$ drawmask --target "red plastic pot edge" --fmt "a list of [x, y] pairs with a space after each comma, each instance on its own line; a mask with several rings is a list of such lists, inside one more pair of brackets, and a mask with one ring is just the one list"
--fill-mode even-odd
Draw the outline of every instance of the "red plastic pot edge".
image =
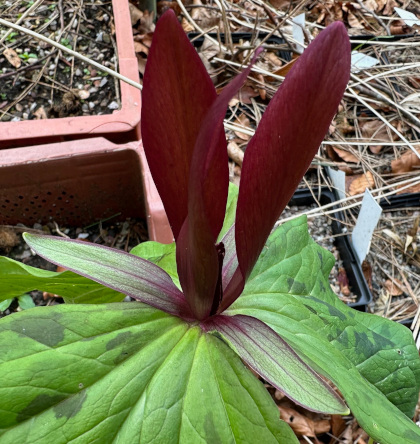
[[141, 141], [118, 145], [103, 138], [93, 138], [21, 148], [14, 148], [0, 151], [0, 224], [23, 222], [28, 223], [35, 222], [39, 219], [57, 219], [65, 223], [76, 220], [80, 223], [87, 224], [106, 216], [121, 212], [120, 218], [146, 216], [150, 240], [166, 243], [172, 242], [173, 238], [163, 205], [152, 178], [144, 153]]
[[[115, 143], [124, 143], [139, 139], [139, 128], [141, 101], [141, 95], [140, 90], [120, 80], [121, 98], [121, 109], [107, 115], [86, 116], [41, 120], [31, 120], [15, 122], [0, 122], [0, 149], [38, 144], [69, 139], [88, 137], [92, 135], [110, 137]], [[128, 1], [112, 0], [118, 53], [119, 73], [134, 81], [139, 82], [138, 63], [135, 55]]]

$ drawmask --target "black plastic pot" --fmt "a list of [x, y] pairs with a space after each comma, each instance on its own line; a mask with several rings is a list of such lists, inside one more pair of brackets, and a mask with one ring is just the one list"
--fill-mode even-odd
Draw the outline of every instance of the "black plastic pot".
[[[362, 271], [360, 264], [357, 262], [355, 253], [347, 235], [341, 235], [334, 238], [334, 244], [338, 251], [342, 260], [349, 281], [349, 285], [352, 292], [357, 295], [357, 301], [347, 305], [360, 311], [366, 311], [367, 305], [371, 302], [372, 297]], [[316, 202], [309, 189], [301, 189], [296, 191], [289, 203], [290, 206], [310, 206]], [[326, 188], [323, 188], [319, 197], [319, 201], [322, 206], [336, 201], [334, 193]], [[342, 225], [339, 221], [341, 216], [338, 212], [333, 214], [332, 225], [333, 234], [342, 234]]]

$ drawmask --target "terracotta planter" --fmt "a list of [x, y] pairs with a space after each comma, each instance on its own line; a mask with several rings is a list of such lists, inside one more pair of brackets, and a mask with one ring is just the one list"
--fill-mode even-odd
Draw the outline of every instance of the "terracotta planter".
[[[91, 137], [103, 136], [116, 143], [125, 143], [139, 139], [139, 129], [141, 98], [140, 91], [124, 82], [120, 82], [121, 100], [121, 109], [107, 115], [72, 117], [43, 120], [31, 120], [15, 122], [0, 122], [0, 149], [5, 148], [24, 146]], [[138, 82], [139, 78], [137, 60], [135, 56], [128, 0], [112, 0], [118, 51], [118, 64], [120, 74]]]
[[124, 220], [128, 217], [139, 217], [148, 219], [149, 239], [167, 243], [172, 242], [172, 235], [162, 203], [151, 176], [140, 141], [117, 145], [103, 138], [88, 139], [28, 147], [0, 150], [0, 224], [10, 224], [23, 223], [30, 226], [39, 221], [43, 223], [53, 220], [62, 225], [83, 226], [108, 217], [118, 215], [114, 220]]

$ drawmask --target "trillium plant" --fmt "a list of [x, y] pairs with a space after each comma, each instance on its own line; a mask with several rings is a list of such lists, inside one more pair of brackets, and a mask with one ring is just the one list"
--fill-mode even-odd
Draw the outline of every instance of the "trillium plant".
[[[258, 56], [217, 95], [211, 79], [171, 10], [158, 20], [144, 76], [142, 123], [142, 138], [147, 159], [170, 222], [175, 240], [170, 246], [147, 241], [132, 250], [130, 254], [101, 246], [47, 236], [24, 234], [25, 240], [37, 254], [69, 270], [61, 273], [39, 270], [2, 257], [0, 264], [0, 302], [36, 288], [62, 295], [66, 304], [49, 307], [38, 307], [5, 317], [0, 321], [0, 443], [33, 443], [299, 443], [290, 426], [279, 418], [279, 411], [255, 372], [298, 404], [316, 412], [345, 415], [351, 411], [371, 438], [385, 444], [419, 444], [420, 429], [411, 421], [419, 393], [420, 360], [409, 330], [388, 320], [350, 309], [329, 289], [328, 277], [334, 258], [309, 238], [305, 216], [272, 229], [315, 154], [339, 105], [350, 74], [350, 43], [344, 26], [338, 22], [326, 27], [301, 55], [268, 106], [256, 132], [246, 148], [239, 189], [229, 184], [227, 148], [223, 122], [230, 99], [240, 90]], [[122, 302], [127, 294], [136, 301]]]

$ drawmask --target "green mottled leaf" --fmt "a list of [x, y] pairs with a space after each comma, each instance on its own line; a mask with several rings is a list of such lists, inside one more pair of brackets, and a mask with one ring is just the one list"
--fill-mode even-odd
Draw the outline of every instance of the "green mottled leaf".
[[244, 314], [258, 318], [275, 330], [308, 364], [332, 380], [340, 390], [362, 427], [374, 438], [384, 444], [393, 444], [401, 442], [414, 444], [420, 442], [420, 430], [406, 415], [411, 416], [418, 397], [420, 374], [420, 360], [410, 331], [403, 326], [378, 317], [350, 309], [335, 296], [328, 283], [328, 275], [334, 260], [331, 254], [317, 245], [308, 235], [306, 219], [302, 217], [280, 227], [272, 234], [247, 283], [244, 292], [226, 314]]
[[125, 296], [118, 292], [86, 278], [69, 271], [59, 273], [35, 268], [13, 260], [6, 257], [0, 256], [0, 301], [17, 297], [27, 292], [34, 290], [46, 291], [63, 297], [66, 303], [95, 303], [118, 302], [122, 301]]
[[131, 443], [247, 443], [252, 442], [298, 444], [297, 440], [287, 424], [279, 420], [277, 408], [262, 385], [242, 363], [238, 357], [224, 342], [177, 318], [141, 303], [134, 302], [96, 305], [67, 305], [39, 308], [8, 316], [0, 321], [0, 440], [2, 444], [31, 443]]
[[53, 236], [46, 236], [24, 233], [23, 238], [33, 250], [46, 259], [65, 268], [142, 302], [175, 315], [182, 316], [189, 314], [189, 308], [181, 291], [176, 287], [167, 273], [155, 264], [131, 254], [101, 245], [88, 243], [78, 240], [65, 239]]
[[131, 250], [130, 253], [154, 263], [168, 273], [174, 283], [181, 289], [177, 272], [176, 257], [176, 247], [175, 242], [168, 244], [163, 244], [153, 241], [145, 242], [138, 245]]
[[18, 297], [18, 303], [21, 309], [25, 310], [26, 309], [34, 308], [35, 306], [35, 304], [31, 296], [27, 294], [25, 294]]
[[304, 363], [285, 341], [264, 323], [255, 318], [241, 315], [233, 316], [224, 316], [218, 315], [206, 323], [206, 330], [222, 337], [248, 365], [268, 382], [297, 403], [313, 411], [344, 415], [350, 413], [348, 408], [337, 393], [330, 387], [328, 383], [311, 369], [308, 365]]
[[218, 237], [219, 242], [222, 238], [234, 223], [235, 222], [237, 202], [239, 193], [239, 187], [233, 183], [229, 183], [228, 198], [226, 206], [226, 210], [224, 222], [221, 230]]
[[1, 302], [0, 303], [0, 312], [3, 311], [7, 310], [13, 301], [14, 298], [9, 298], [11, 299], [6, 299]]

